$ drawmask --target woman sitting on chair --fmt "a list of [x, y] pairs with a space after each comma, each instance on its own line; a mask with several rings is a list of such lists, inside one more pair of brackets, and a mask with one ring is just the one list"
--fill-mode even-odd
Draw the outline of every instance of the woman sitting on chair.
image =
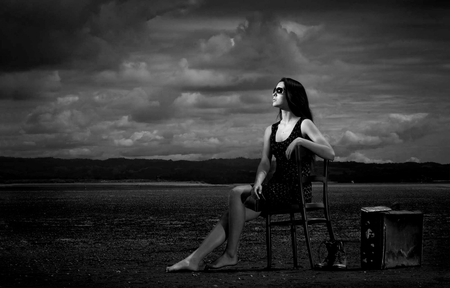
[[[325, 159], [334, 160], [334, 151], [313, 122], [312, 115], [305, 89], [299, 82], [289, 78], [282, 78], [273, 90], [273, 106], [280, 109], [279, 115], [280, 121], [266, 128], [264, 136], [264, 141], [261, 161], [258, 167], [254, 184], [250, 185], [237, 186], [230, 191], [229, 198], [229, 208], [209, 234], [195, 251], [183, 260], [171, 266], [166, 268], [166, 272], [174, 272], [182, 270], [198, 271], [205, 269], [216, 269], [236, 265], [238, 261], [238, 254], [239, 239], [245, 222], [257, 218], [261, 212], [254, 211], [254, 199], [263, 196], [266, 200], [267, 205], [282, 205], [300, 202], [300, 195], [293, 197], [290, 192], [298, 185], [296, 157], [291, 157], [296, 146], [300, 145], [308, 149], [313, 153]], [[203, 259], [211, 252], [227, 240], [226, 248], [223, 254], [211, 264], [205, 265]], [[276, 159], [276, 170], [272, 178], [268, 181], [264, 181], [270, 169], [272, 154]], [[311, 201], [311, 185], [304, 187], [306, 201]], [[310, 174], [310, 165], [303, 165], [302, 174], [306, 176]], [[310, 164], [311, 161], [306, 160], [304, 164]]]

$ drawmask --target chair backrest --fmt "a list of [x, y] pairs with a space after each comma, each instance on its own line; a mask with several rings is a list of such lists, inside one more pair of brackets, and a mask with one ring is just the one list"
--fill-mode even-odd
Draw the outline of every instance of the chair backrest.
[[[329, 160], [321, 158], [321, 157], [313, 153], [308, 149], [302, 146], [296, 146], [296, 159], [298, 167], [298, 171], [300, 188], [302, 192], [301, 195], [302, 203], [304, 203], [307, 208], [323, 208], [328, 209], [328, 172]], [[309, 182], [318, 182], [322, 184], [322, 203], [320, 204], [316, 202], [310, 203], [305, 203], [305, 201], [303, 190], [303, 185]], [[323, 161], [323, 169], [321, 173], [317, 175], [312, 163], [311, 167], [311, 175], [308, 177], [303, 177], [301, 172], [303, 163], [302, 159], [312, 154], [314, 158], [315, 156], [320, 157]], [[310, 157], [307, 158], [311, 159]]]

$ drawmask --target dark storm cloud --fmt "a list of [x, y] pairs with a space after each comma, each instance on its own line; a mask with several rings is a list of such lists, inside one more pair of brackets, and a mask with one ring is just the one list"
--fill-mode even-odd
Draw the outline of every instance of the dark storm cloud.
[[17, 0], [2, 1], [2, 7], [0, 17], [0, 38], [2, 42], [0, 50], [0, 71], [22, 71], [42, 67], [54, 67], [62, 65], [77, 65], [81, 63], [91, 68], [102, 69], [116, 66], [127, 52], [126, 46], [130, 46], [139, 39], [136, 31], [143, 28], [146, 22], [157, 15], [172, 12], [182, 12], [189, 7], [188, 3], [195, 3], [191, 1], [156, 1], [132, 0], [127, 1], [111, 0], [82, 0], [78, 1], [64, 0], [45, 0], [39, 1]]
[[210, 63], [205, 59], [201, 59], [200, 63], [194, 63], [192, 67], [196, 67], [211, 68], [209, 67], [234, 69], [240, 72], [254, 72], [266, 74], [267, 72], [274, 73], [297, 73], [302, 70], [302, 66], [307, 60], [301, 55], [296, 35], [288, 33], [282, 26], [280, 18], [271, 13], [254, 13], [246, 17], [246, 20], [238, 26], [235, 32], [229, 39], [234, 43], [227, 52], [215, 56], [213, 52], [220, 50], [214, 46], [222, 46], [215, 43], [213, 36], [204, 43], [203, 48], [204, 52], [212, 55], [214, 62]]
[[61, 86], [60, 75], [55, 71], [31, 71], [27, 72], [21, 72], [0, 74], [0, 100], [6, 99], [19, 100], [27, 100], [40, 97], [44, 97], [52, 94], [60, 90]]
[[45, 66], [52, 66], [66, 62], [75, 58], [86, 59], [96, 58], [100, 50], [100, 45], [87, 31], [83, 29], [90, 18], [103, 2], [87, 1], [17, 1], [11, 0], [2, 3], [2, 10], [0, 19], [2, 44], [0, 52], [0, 68], [4, 71], [20, 71]]

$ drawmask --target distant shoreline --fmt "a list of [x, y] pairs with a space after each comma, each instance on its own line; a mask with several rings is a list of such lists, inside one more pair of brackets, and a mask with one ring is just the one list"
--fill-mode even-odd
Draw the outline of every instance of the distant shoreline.
[[25, 182], [5, 183], [1, 183], [0, 187], [10, 187], [14, 186], [16, 187], [25, 186], [29, 187], [30, 186], [105, 186], [109, 185], [126, 186], [182, 186], [193, 186], [191, 187], [200, 186], [198, 187], [206, 186], [232, 186], [235, 184], [213, 184], [200, 182], [178, 181], [147, 181], [143, 182], [135, 181], [100, 181], [96, 182]]
[[[99, 181], [97, 182], [27, 182], [5, 183], [0, 183], [0, 188], [13, 187], [30, 187], [37, 186], [35, 187], [68, 186], [138, 186], [159, 186], [182, 187], [233, 187], [239, 185], [248, 185], [251, 183], [214, 184], [201, 182], [177, 181], [147, 181], [143, 182], [117, 181]], [[428, 182], [424, 183], [410, 182], [388, 182], [384, 183], [380, 182], [372, 183], [347, 183], [329, 182], [329, 186], [353, 187], [376, 186], [409, 186], [413, 185], [428, 186], [426, 185], [433, 186], [439, 185], [450, 188], [450, 182], [446, 181], [435, 182]]]

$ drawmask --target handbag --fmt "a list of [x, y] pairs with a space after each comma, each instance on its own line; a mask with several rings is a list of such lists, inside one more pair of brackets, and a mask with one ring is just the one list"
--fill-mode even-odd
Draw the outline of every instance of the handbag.
[[[263, 211], [266, 207], [266, 199], [262, 193], [260, 195], [259, 193], [259, 198], [254, 198], [255, 200], [255, 210], [256, 212], [260, 212]], [[254, 197], [252, 194], [252, 198]]]
[[260, 197], [255, 199], [255, 208], [254, 206], [256, 212], [260, 212], [264, 210], [266, 206], [266, 200], [262, 193], [261, 195], [260, 193]]
[[254, 210], [256, 212], [261, 212], [265, 209], [266, 205], [266, 200], [263, 194], [259, 194], [260, 196], [259, 198], [253, 194], [249, 197], [248, 197], [244, 204], [247, 208]]

